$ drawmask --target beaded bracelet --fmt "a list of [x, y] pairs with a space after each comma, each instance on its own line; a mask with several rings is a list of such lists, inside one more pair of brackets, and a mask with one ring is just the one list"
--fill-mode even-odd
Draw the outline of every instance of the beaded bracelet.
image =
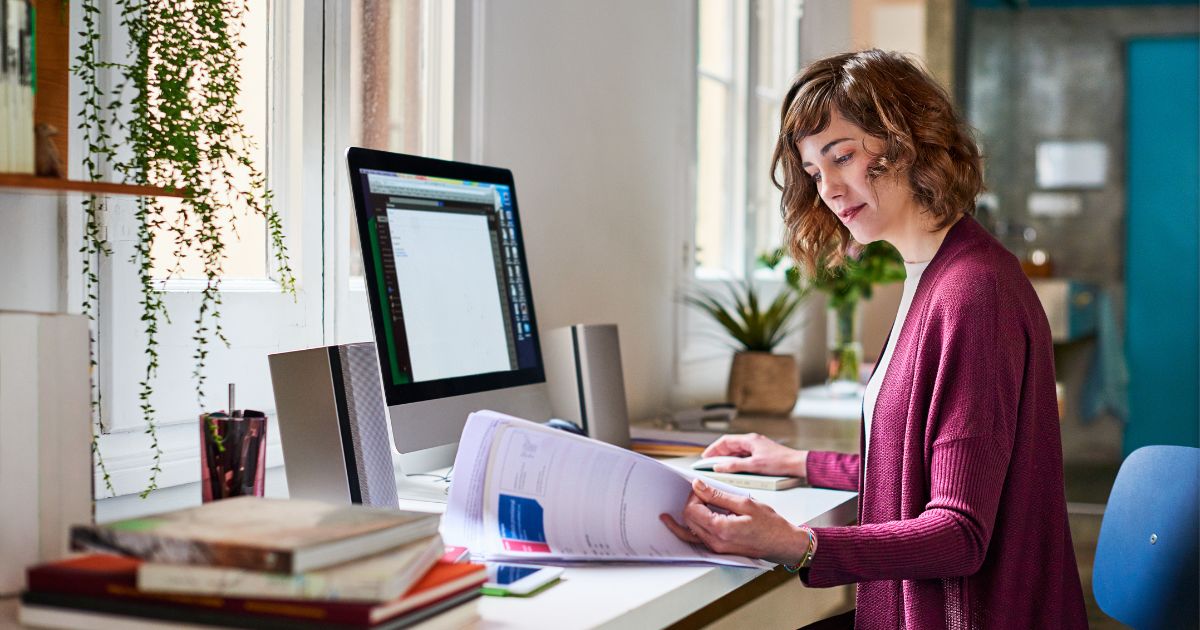
[[807, 526], [803, 525], [799, 528], [806, 533], [807, 539], [806, 549], [799, 562], [795, 565], [783, 564], [784, 569], [790, 573], [794, 574], [798, 573], [801, 569], [806, 568], [811, 565], [811, 562], [816, 550], [816, 540], [815, 535], [812, 530]]

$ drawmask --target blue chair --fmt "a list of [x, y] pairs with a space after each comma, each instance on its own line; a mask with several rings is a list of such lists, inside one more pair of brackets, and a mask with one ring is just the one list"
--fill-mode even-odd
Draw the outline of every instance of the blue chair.
[[1136, 629], [1179, 629], [1200, 627], [1200, 587], [1198, 555], [1200, 538], [1200, 448], [1158, 445], [1139, 448], [1125, 459], [1115, 480], [1102, 521], [1094, 562], [1093, 591], [1100, 608], [1111, 617]]

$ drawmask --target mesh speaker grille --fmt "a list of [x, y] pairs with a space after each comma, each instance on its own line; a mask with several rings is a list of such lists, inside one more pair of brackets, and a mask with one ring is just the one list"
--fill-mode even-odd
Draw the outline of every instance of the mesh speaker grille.
[[388, 432], [389, 419], [383, 392], [376, 349], [374, 343], [359, 343], [338, 346], [346, 394], [346, 402], [351, 438], [363, 504], [368, 505], [395, 508], [398, 504], [393, 462]]

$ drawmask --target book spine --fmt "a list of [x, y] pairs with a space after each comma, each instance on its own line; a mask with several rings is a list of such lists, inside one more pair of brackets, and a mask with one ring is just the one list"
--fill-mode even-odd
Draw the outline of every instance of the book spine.
[[34, 48], [33, 15], [32, 5], [26, 0], [0, 0], [0, 83], [0, 172], [33, 173], [34, 165], [33, 52]]
[[139, 567], [138, 586], [142, 591], [223, 595], [245, 595], [257, 597], [288, 599], [365, 600], [381, 601], [400, 595], [390, 591], [387, 583], [340, 583], [336, 580], [308, 574], [287, 575], [229, 569], [148, 563]]
[[17, 109], [16, 146], [14, 171], [33, 175], [35, 170], [34, 147], [34, 87], [33, 83], [34, 23], [34, 10], [30, 0], [20, 0], [21, 18], [18, 47], [18, 84], [16, 92]]
[[289, 551], [201, 541], [174, 539], [146, 533], [113, 530], [108, 528], [85, 525], [78, 525], [71, 528], [70, 538], [72, 550], [115, 554], [135, 557], [146, 561], [174, 564], [231, 567], [251, 570], [281, 573], [293, 573], [294, 555]]
[[10, 156], [15, 137], [14, 132], [14, 125], [16, 114], [10, 94], [10, 84], [15, 83], [15, 69], [11, 67], [10, 39], [12, 39], [12, 26], [17, 18], [13, 13], [15, 6], [8, 0], [0, 0], [0, 172], [10, 172], [12, 167]]
[[251, 571], [230, 568], [144, 563], [137, 568], [137, 586], [142, 591], [295, 599], [378, 601], [391, 600], [402, 595], [436, 563], [444, 548], [439, 535], [428, 540], [416, 543], [398, 552], [393, 551], [323, 570], [291, 575]]
[[370, 615], [373, 605], [366, 603], [334, 602], [306, 602], [267, 598], [247, 598], [199, 595], [148, 593], [140, 591], [130, 581], [99, 578], [83, 573], [68, 576], [40, 574], [30, 571], [28, 588], [31, 593], [53, 594], [120, 601], [125, 600], [152, 603], [162, 603], [207, 610], [217, 610], [263, 616], [285, 617], [303, 620], [355, 625], [367, 625], [371, 623]]

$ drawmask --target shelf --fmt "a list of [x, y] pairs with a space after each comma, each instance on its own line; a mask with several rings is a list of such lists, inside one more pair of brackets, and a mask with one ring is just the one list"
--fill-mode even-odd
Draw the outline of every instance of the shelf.
[[[67, 137], [69, 126], [70, 39], [69, 21], [70, 3], [63, 0], [34, 0], [36, 11], [36, 51], [37, 83], [34, 101], [34, 123], [47, 123], [59, 131], [51, 140], [55, 145], [63, 166], [69, 165], [70, 149]], [[61, 194], [67, 192], [103, 195], [119, 195], [173, 197], [187, 197], [186, 192], [159, 187], [87, 181], [9, 173], [0, 173], [0, 193], [43, 194]]]
[[157, 196], [162, 197], [187, 197], [185, 192], [160, 187], [61, 179], [20, 174], [0, 173], [0, 192], [5, 193], [11, 192], [57, 194], [67, 192], [76, 192], [106, 195]]

